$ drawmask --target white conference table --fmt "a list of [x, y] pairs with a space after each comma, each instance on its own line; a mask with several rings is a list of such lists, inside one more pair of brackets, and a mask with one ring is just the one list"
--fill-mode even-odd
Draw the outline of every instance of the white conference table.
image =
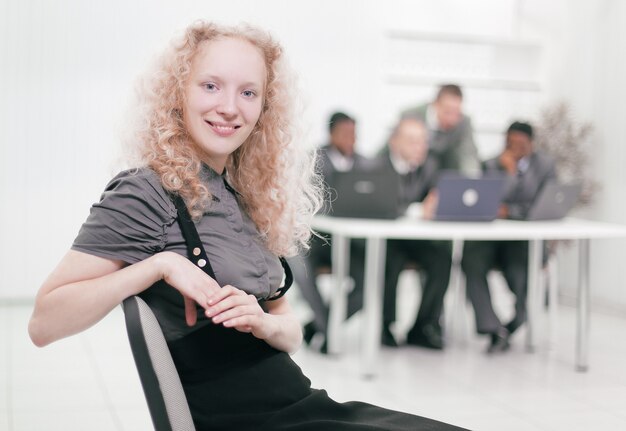
[[534, 350], [536, 343], [536, 317], [540, 311], [541, 303], [539, 292], [540, 271], [542, 266], [542, 240], [576, 240], [579, 250], [577, 314], [575, 365], [578, 371], [588, 370], [589, 282], [589, 243], [591, 239], [626, 237], [626, 226], [617, 224], [569, 218], [555, 221], [528, 221], [496, 220], [492, 222], [455, 222], [431, 221], [402, 218], [395, 220], [380, 220], [315, 216], [313, 223], [314, 229], [331, 234], [332, 240], [332, 266], [334, 286], [330, 301], [328, 333], [328, 353], [340, 353], [340, 330], [346, 314], [348, 265], [349, 259], [349, 240], [353, 238], [366, 238], [366, 255], [363, 318], [361, 333], [361, 361], [362, 371], [365, 376], [374, 376], [380, 347], [386, 239], [452, 240], [462, 244], [463, 240], [529, 240], [529, 248], [527, 344], [530, 350]]

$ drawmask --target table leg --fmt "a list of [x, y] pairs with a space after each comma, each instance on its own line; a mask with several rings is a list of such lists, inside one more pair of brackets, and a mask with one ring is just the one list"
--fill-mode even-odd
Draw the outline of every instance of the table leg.
[[555, 348], [558, 331], [558, 268], [557, 264], [558, 260], [558, 248], [549, 260], [548, 263], [548, 283], [549, 289], [548, 293], [549, 307], [548, 311], [549, 315], [549, 325], [550, 329], [549, 338], [549, 345], [551, 349]]
[[582, 372], [586, 372], [588, 368], [589, 334], [589, 320], [590, 306], [589, 307], [590, 298], [589, 279], [590, 239], [581, 239], [578, 241], [579, 253], [579, 272], [578, 287], [577, 310], [577, 326], [575, 366], [577, 371]]
[[540, 293], [540, 274], [542, 262], [542, 240], [533, 239], [529, 241], [529, 246], [527, 292], [527, 327], [526, 350], [533, 353], [537, 344], [537, 324], [541, 309], [541, 303], [542, 299]]
[[331, 250], [333, 287], [330, 298], [329, 309], [329, 316], [327, 332], [328, 342], [328, 352], [332, 354], [340, 353], [341, 349], [340, 344], [340, 329], [346, 317], [347, 300], [346, 283], [348, 275], [348, 265], [350, 252], [349, 245], [350, 240], [345, 236], [333, 233]]
[[452, 297], [452, 301], [450, 309], [445, 308], [444, 315], [446, 323], [445, 328], [446, 338], [450, 339], [457, 338], [461, 340], [463, 344], [466, 344], [469, 338], [467, 315], [467, 304], [465, 282], [463, 279], [464, 275], [461, 266], [464, 240], [460, 239], [453, 239], [452, 244], [452, 262], [450, 274], [450, 278], [448, 290], [450, 291]]
[[374, 377], [376, 373], [377, 360], [380, 348], [383, 300], [386, 247], [386, 240], [383, 238], [368, 238], [366, 245], [366, 267], [364, 293], [364, 303], [362, 329], [362, 372], [365, 377]]

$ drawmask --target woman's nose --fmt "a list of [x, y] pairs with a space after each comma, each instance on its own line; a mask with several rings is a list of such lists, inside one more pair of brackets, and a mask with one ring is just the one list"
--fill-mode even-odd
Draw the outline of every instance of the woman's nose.
[[224, 93], [222, 93], [218, 105], [217, 110], [220, 115], [231, 117], [237, 115], [236, 95]]

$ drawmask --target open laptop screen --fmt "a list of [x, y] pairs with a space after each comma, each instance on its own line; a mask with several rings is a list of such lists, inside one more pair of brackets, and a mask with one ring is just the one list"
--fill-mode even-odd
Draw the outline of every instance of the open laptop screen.
[[354, 170], [346, 172], [336, 172], [333, 176], [333, 184], [330, 184], [331, 208], [329, 214], [338, 217], [373, 218], [380, 219], [394, 219], [399, 217], [399, 183], [398, 177], [383, 171], [369, 170]]
[[557, 182], [550, 182], [543, 186], [537, 197], [533, 203], [526, 217], [526, 220], [549, 220], [560, 219], [566, 216], [568, 212], [572, 209], [578, 199], [582, 189], [581, 184], [560, 184]]
[[469, 178], [458, 175], [442, 175], [438, 182], [438, 204], [435, 219], [451, 221], [490, 221], [496, 219], [502, 198], [505, 181], [504, 176], [489, 176], [481, 178]]

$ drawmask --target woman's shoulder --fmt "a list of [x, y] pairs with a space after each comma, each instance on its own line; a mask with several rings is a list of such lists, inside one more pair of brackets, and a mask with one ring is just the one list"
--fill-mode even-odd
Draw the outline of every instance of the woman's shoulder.
[[158, 175], [155, 171], [148, 167], [137, 167], [123, 170], [119, 172], [112, 178], [107, 187], [127, 184], [139, 187], [145, 187], [149, 185], [154, 185], [156, 184], [161, 185]]
[[130, 263], [138, 262], [162, 250], [166, 244], [168, 227], [173, 225], [176, 217], [175, 206], [162, 186], [156, 173], [146, 168], [125, 170], [119, 173], [109, 182], [101, 196], [100, 201], [93, 204], [87, 219], [83, 224], [73, 244], [72, 249], [106, 258], [120, 260]]
[[140, 167], [121, 171], [110, 180], [105, 189], [102, 198], [115, 201], [127, 205], [132, 201], [136, 204], [139, 203], [144, 207], [150, 207], [153, 211], [165, 213], [162, 215], [173, 217], [176, 215], [176, 209], [170, 195], [165, 189], [162, 184], [159, 176], [155, 171], [148, 167]]

